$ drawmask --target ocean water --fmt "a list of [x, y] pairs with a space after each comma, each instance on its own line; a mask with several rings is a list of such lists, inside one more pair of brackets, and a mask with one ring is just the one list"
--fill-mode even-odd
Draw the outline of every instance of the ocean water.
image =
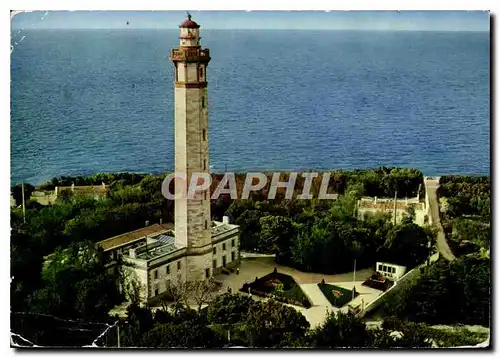
[[[202, 30], [202, 46], [210, 48], [212, 60], [208, 66], [210, 165], [217, 171], [281, 170], [369, 168], [383, 165], [420, 168], [427, 175], [452, 174], [488, 174], [490, 170], [490, 62], [489, 33], [451, 32], [286, 31], [280, 30]], [[12, 33], [11, 80], [11, 178], [13, 182], [41, 183], [55, 176], [121, 171], [156, 172], [173, 169], [173, 67], [168, 58], [170, 49], [178, 45], [178, 30], [32, 30]]]

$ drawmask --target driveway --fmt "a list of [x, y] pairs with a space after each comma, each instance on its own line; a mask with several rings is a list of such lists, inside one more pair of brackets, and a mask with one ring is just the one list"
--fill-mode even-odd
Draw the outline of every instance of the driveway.
[[442, 226], [440, 222], [439, 209], [439, 205], [436, 192], [439, 185], [439, 178], [436, 179], [424, 179], [425, 186], [429, 201], [429, 214], [431, 218], [432, 223], [438, 228], [437, 239], [436, 244], [439, 252], [443, 257], [449, 261], [456, 259], [447, 243]]

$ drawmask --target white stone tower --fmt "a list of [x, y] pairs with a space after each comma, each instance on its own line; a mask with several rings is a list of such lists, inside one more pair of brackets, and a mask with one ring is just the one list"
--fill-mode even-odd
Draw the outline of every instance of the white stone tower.
[[[180, 25], [180, 41], [179, 48], [171, 51], [170, 57], [175, 67], [175, 168], [176, 173], [186, 173], [187, 182], [175, 180], [176, 192], [181, 189], [185, 194], [187, 185], [190, 181], [193, 173], [209, 173], [208, 114], [208, 109], [206, 71], [210, 58], [208, 49], [201, 49], [199, 31], [200, 26], [192, 20], [188, 13], [188, 19]], [[211, 276], [212, 257], [210, 199], [210, 191], [198, 194], [193, 200], [185, 197], [175, 200], [175, 234], [176, 240], [179, 244], [188, 247], [186, 280], [202, 280]]]

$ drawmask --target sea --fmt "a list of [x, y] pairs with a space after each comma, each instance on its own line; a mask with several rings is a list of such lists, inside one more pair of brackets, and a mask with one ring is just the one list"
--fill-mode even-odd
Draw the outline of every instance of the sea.
[[[413, 167], [422, 170], [426, 175], [467, 174], [490, 175], [490, 34], [486, 32], [334, 31], [290, 30], [202, 30], [202, 46], [210, 49], [211, 59], [207, 72], [209, 117], [210, 163], [212, 171], [290, 171], [371, 168], [381, 166]], [[170, 50], [178, 46], [178, 30], [17, 30], [12, 32], [11, 61], [11, 182], [39, 184], [57, 176], [82, 175], [104, 172], [127, 172], [154, 173], [172, 170], [174, 163], [174, 145], [173, 66], [169, 59]]]

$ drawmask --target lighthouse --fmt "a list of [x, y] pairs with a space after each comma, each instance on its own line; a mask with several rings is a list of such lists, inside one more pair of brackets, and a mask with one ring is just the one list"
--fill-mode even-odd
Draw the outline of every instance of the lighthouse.
[[[240, 262], [239, 243], [239, 225], [232, 224], [227, 216], [220, 221], [211, 221], [209, 191], [200, 191], [194, 197], [185, 195], [192, 176], [196, 178], [209, 177], [208, 107], [206, 70], [210, 59], [209, 50], [200, 47], [199, 25], [189, 17], [180, 26], [179, 47], [171, 50], [170, 59], [174, 66], [174, 92], [175, 110], [174, 119], [175, 159], [175, 176], [183, 177], [188, 180], [175, 180], [175, 194], [184, 193], [175, 197], [175, 236], [171, 235], [171, 225], [162, 223], [150, 225], [140, 229], [103, 240], [99, 244], [110, 258], [122, 257], [127, 279], [131, 282], [139, 282], [141, 286], [141, 300], [146, 303], [163, 295], [171, 284], [210, 280], [216, 276], [237, 268]], [[169, 174], [163, 183], [168, 189], [170, 183]]]
[[[175, 144], [175, 173], [185, 175], [186, 180], [175, 180], [176, 192], [181, 191], [185, 193], [193, 173], [209, 173], [208, 111], [207, 67], [210, 60], [209, 49], [201, 49], [200, 40], [199, 25], [189, 17], [180, 25], [179, 47], [171, 51], [170, 58], [174, 65], [174, 90], [175, 112], [174, 118]], [[198, 194], [193, 198], [189, 198], [185, 195], [175, 201], [175, 239], [177, 244], [187, 249], [187, 263], [186, 278], [191, 281], [209, 278], [212, 273], [206, 269], [212, 267], [212, 251], [210, 201], [210, 195], [209, 190]]]

